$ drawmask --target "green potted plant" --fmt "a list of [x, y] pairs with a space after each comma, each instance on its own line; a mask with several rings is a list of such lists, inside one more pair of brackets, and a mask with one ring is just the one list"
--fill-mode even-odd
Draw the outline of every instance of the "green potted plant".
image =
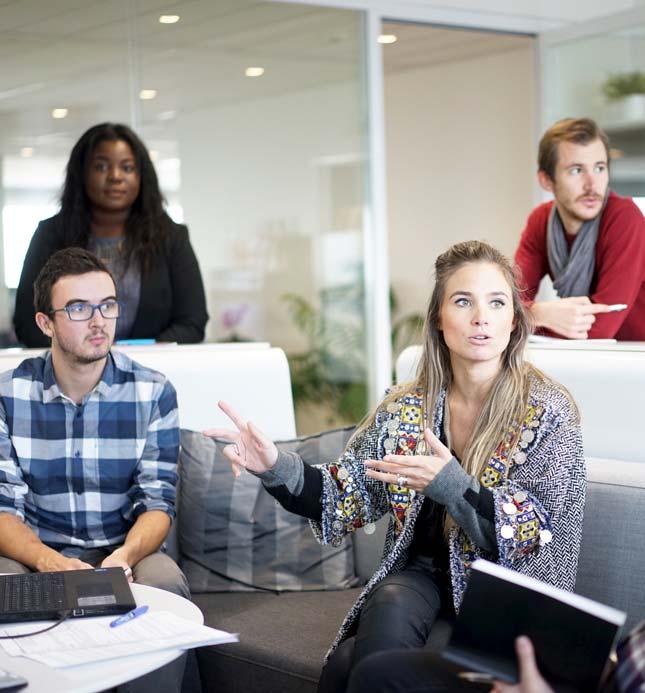
[[[294, 324], [306, 338], [307, 346], [304, 351], [288, 354], [298, 430], [300, 434], [311, 433], [326, 428], [358, 423], [366, 414], [368, 408], [367, 393], [366, 338], [362, 316], [364, 311], [364, 295], [361, 287], [344, 286], [324, 291], [321, 295], [321, 306], [317, 307], [299, 295], [289, 294], [281, 296]], [[399, 305], [394, 292], [390, 290], [390, 304], [392, 315], [392, 343], [394, 359], [406, 346], [420, 342], [423, 318], [421, 314], [411, 312], [399, 317]]]
[[302, 297], [295, 294], [287, 294], [282, 297], [294, 323], [307, 339], [307, 349], [301, 352], [288, 354], [298, 430], [299, 434], [308, 434], [325, 428], [355, 424], [363, 418], [367, 410], [367, 394], [366, 347], [363, 321], [355, 316], [360, 315], [363, 297], [361, 290], [354, 287], [343, 287], [334, 291], [332, 296], [323, 296], [323, 306], [330, 301], [345, 306], [348, 319], [344, 320], [321, 307], [316, 307]]
[[611, 122], [627, 122], [645, 119], [645, 72], [633, 71], [628, 73], [621, 73], [610, 75], [602, 85], [602, 91], [608, 103], [607, 119]]

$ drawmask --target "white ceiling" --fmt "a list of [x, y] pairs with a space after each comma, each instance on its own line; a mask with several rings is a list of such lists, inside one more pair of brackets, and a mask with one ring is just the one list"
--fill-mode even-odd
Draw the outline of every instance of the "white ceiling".
[[419, 24], [386, 22], [383, 26], [384, 33], [397, 35], [397, 42], [384, 46], [383, 58], [385, 73], [388, 74], [477, 58], [492, 54], [498, 54], [526, 47], [527, 42], [532, 41], [529, 36], [459, 29], [451, 29]]
[[409, 3], [404, 0], [402, 4], [411, 4], [419, 6], [450, 8], [464, 11], [511, 15], [536, 18], [558, 22], [577, 22], [600, 17], [629, 9], [644, 4], [638, 0], [612, 0], [610, 4], [605, 0], [542, 0], [439, 0], [415, 0]]
[[[65, 156], [81, 132], [91, 124], [105, 120], [132, 122], [145, 131], [146, 138], [171, 156], [174, 139], [172, 113], [188, 106], [192, 110], [235, 102], [245, 102], [342, 81], [361, 81], [362, 25], [358, 13], [314, 5], [236, 0], [155, 0], [0, 0], [0, 154], [18, 155], [21, 147], [34, 147], [40, 155]], [[511, 49], [525, 38], [481, 32], [446, 31], [435, 27], [397, 24], [398, 43], [384, 47], [386, 70], [397, 71]], [[570, 0], [444, 0], [440, 3], [423, 0], [374, 1], [370, 4], [389, 8], [473, 12], [489, 14], [507, 13], [561, 22], [579, 20], [581, 3]], [[608, 9], [606, 0], [586, 0], [583, 6], [586, 19]], [[259, 64], [267, 69], [260, 79], [244, 78], [244, 68]], [[161, 25], [158, 15], [171, 12], [182, 16], [176, 25]], [[140, 88], [155, 89], [159, 93], [153, 101], [139, 101]], [[62, 121], [50, 118], [54, 107], [67, 107], [70, 115]], [[634, 2], [612, 0], [611, 12], [633, 6]], [[370, 0], [353, 0], [359, 5]]]
[[[168, 123], [157, 118], [190, 104], [191, 108], [251, 100], [326, 83], [359, 79], [361, 26], [356, 13], [244, 0], [181, 0], [172, 4], [172, 11], [182, 17], [176, 25], [160, 25], [158, 18], [169, 6], [162, 0], [115, 1], [83, 0], [0, 0], [0, 146], [4, 152], [27, 145], [65, 150], [89, 124], [109, 119], [148, 124], [153, 130], [168, 131]], [[267, 69], [264, 77], [255, 80], [244, 77], [244, 68], [259, 64]], [[142, 103], [137, 97], [140, 88], [157, 89], [158, 97]], [[54, 107], [67, 107], [70, 113], [64, 120], [54, 121], [49, 114]]]
[[[599, 18], [644, 6], [645, 0], [587, 0], [511, 0], [341, 0], [343, 5], [359, 9], [376, 9], [385, 17], [419, 21], [441, 22], [443, 18], [448, 18], [451, 25], [458, 24], [491, 28], [536, 32], [565, 25]], [[340, 0], [280, 0], [286, 2], [324, 6], [338, 6]]]

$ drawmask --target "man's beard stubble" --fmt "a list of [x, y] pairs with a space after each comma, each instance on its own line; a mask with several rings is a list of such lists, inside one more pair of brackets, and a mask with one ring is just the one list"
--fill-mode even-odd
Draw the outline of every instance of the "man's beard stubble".
[[75, 364], [82, 365], [88, 365], [104, 359], [108, 354], [113, 343], [108, 334], [103, 329], [90, 334], [83, 343], [94, 337], [99, 336], [105, 337], [107, 343], [102, 347], [97, 347], [95, 353], [86, 354], [78, 351], [61, 340], [57, 340], [60, 351], [72, 359]]

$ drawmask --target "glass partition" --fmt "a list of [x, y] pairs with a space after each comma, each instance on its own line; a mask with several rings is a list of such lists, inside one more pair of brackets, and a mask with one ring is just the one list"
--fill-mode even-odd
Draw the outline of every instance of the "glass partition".
[[0, 81], [2, 248], [0, 287], [0, 328], [3, 346], [11, 345], [11, 304], [24, 253], [38, 221], [56, 213], [64, 168], [71, 148], [85, 129], [101, 121], [126, 122], [138, 132], [152, 153], [171, 217], [187, 224], [205, 283], [209, 315], [208, 341], [262, 340], [284, 348], [290, 358], [300, 433], [362, 418], [366, 407], [366, 364], [363, 248], [367, 179], [364, 24], [362, 12], [248, 0], [196, 0], [176, 3], [172, 16], [155, 0], [79, 4], [70, 0], [51, 3], [44, 1], [0, 6]]
[[559, 118], [588, 116], [597, 121], [609, 135], [611, 144], [610, 186], [619, 194], [632, 196], [641, 209], [645, 209], [645, 13], [639, 11], [616, 16], [601, 23], [581, 26], [578, 31], [547, 35], [543, 41], [544, 79], [544, 128]]

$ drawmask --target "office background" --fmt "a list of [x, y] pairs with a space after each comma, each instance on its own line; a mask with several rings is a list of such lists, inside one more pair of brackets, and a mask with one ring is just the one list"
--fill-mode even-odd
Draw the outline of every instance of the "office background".
[[615, 147], [612, 186], [639, 199], [645, 182], [642, 136], [645, 125], [645, 95], [628, 93], [611, 100], [604, 89], [609, 78], [645, 69], [645, 2], [567, 2], [443, 1], [254, 2], [249, 0], [117, 0], [109, 3], [72, 0], [0, 0], [0, 204], [1, 208], [0, 323], [4, 346], [11, 344], [11, 303], [26, 248], [38, 220], [54, 214], [68, 152], [86, 127], [108, 120], [131, 124], [152, 152], [171, 216], [188, 224], [204, 277], [210, 316], [207, 340], [263, 340], [284, 348], [290, 356], [301, 432], [356, 418], [390, 380], [392, 353], [414, 338], [414, 317], [424, 313], [435, 255], [457, 240], [483, 237], [511, 254], [527, 214], [540, 197], [534, 179], [536, 142], [545, 124], [565, 115], [591, 115], [608, 129]]

